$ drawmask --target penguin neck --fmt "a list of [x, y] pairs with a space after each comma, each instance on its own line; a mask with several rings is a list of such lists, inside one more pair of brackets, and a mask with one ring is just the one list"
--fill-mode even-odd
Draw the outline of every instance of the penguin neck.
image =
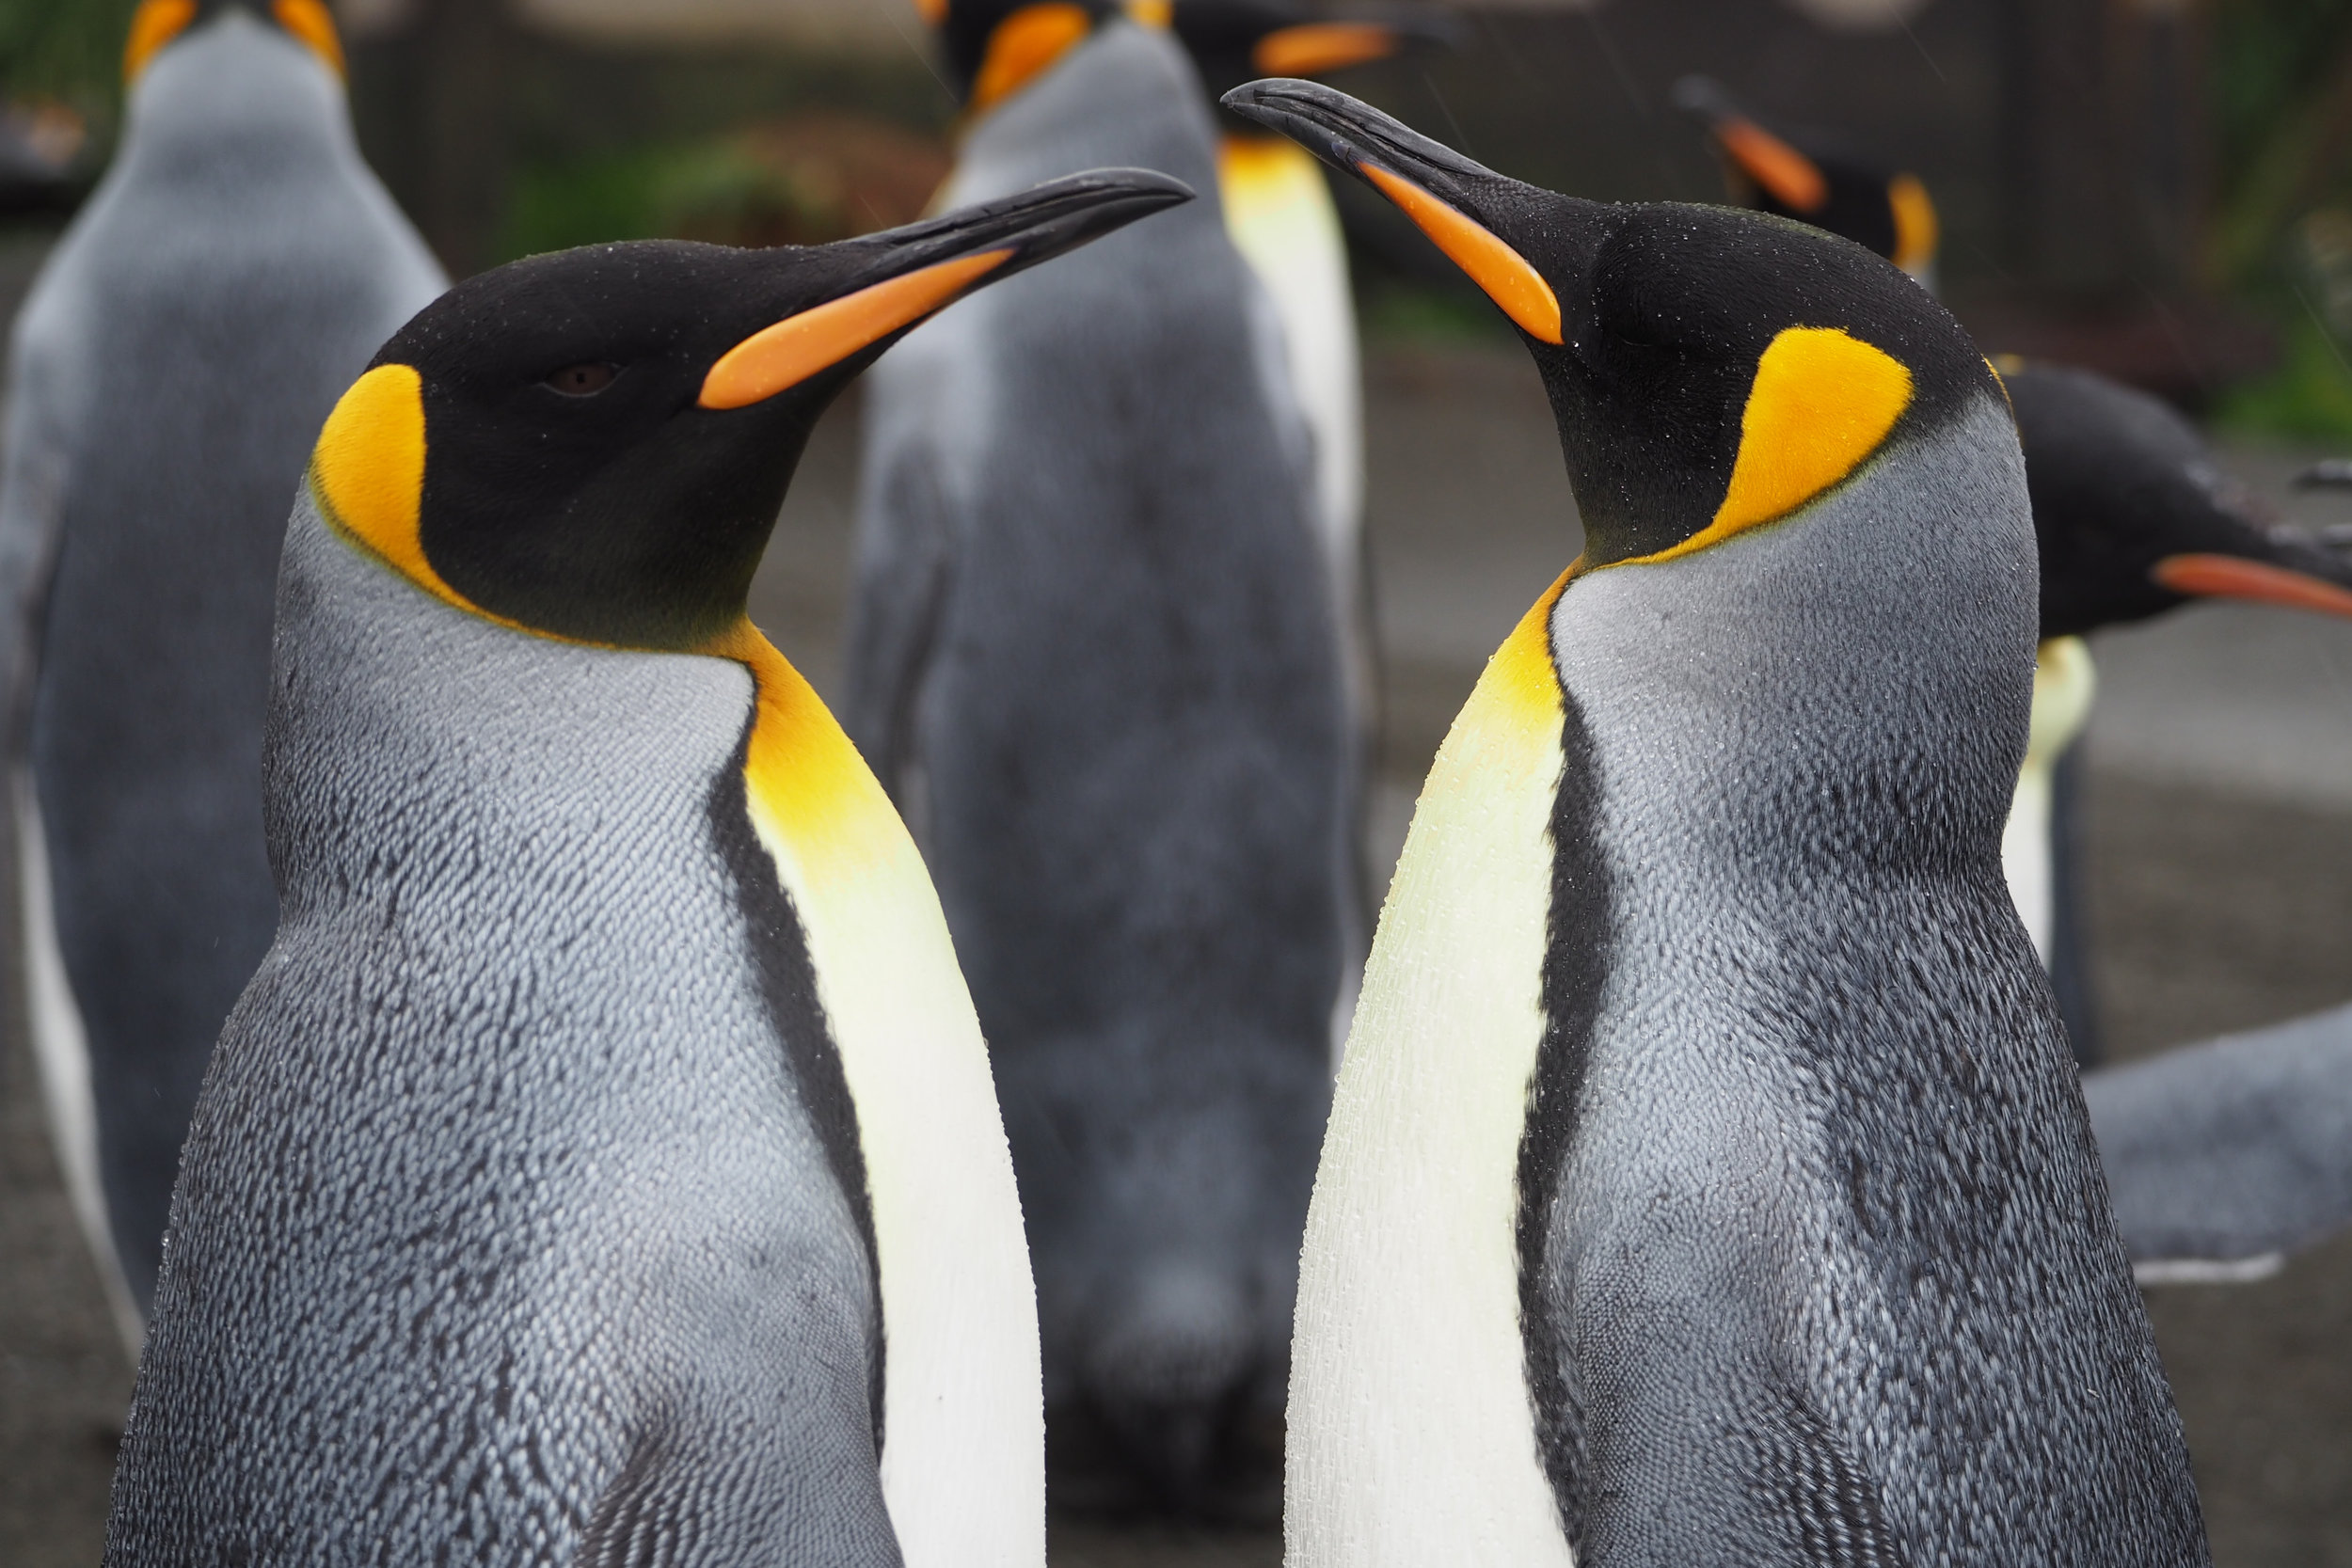
[[230, 190], [262, 188], [307, 171], [358, 162], [343, 90], [330, 70], [302, 45], [259, 24], [240, 10], [233, 10], [166, 48], [140, 75], [129, 98], [124, 150], [117, 165], [121, 178], [218, 184]]
[[975, 200], [1090, 166], [1151, 167], [1184, 181], [1199, 194], [1187, 214], [1216, 206], [1216, 133], [1189, 61], [1172, 35], [1114, 19], [1104, 24], [1032, 84], [975, 124], [962, 147], [948, 199]]
[[1979, 876], [1996, 863], [2000, 828], [2026, 740], [2035, 643], [2034, 544], [2007, 413], [1979, 404], [1942, 430], [1899, 438], [1845, 483], [1786, 519], [1674, 561], [1597, 569], [1572, 581], [1552, 616], [1551, 643], [1562, 680], [1589, 739], [1605, 849], [1654, 876], [1684, 866], [1706, 895], [1813, 896], [1852, 878]]

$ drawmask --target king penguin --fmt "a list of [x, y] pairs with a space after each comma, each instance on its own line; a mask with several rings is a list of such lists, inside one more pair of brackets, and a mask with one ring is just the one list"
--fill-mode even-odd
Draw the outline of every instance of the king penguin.
[[[1258, 278], [1277, 316], [1293, 393], [1312, 440], [1317, 515], [1343, 641], [1356, 743], [1367, 760], [1377, 723], [1377, 683], [1362, 515], [1364, 483], [1360, 352], [1342, 221], [1321, 167], [1304, 150], [1219, 108], [1218, 184], [1228, 232]], [[1391, 12], [1361, 16], [1309, 10], [1287, 0], [1174, 0], [1170, 22], [1213, 101], [1247, 80], [1267, 76], [1311, 78], [1388, 58], [1416, 45], [1451, 42], [1454, 34], [1438, 19]]]
[[846, 381], [899, 331], [948, 301], [1180, 199], [1184, 188], [1156, 174], [1111, 169], [855, 242], [761, 251], [650, 241], [532, 258], [462, 282], [394, 335], [327, 418], [289, 525], [279, 587], [265, 775], [280, 929], [224, 1030], [187, 1139], [151, 1329], [115, 1481], [106, 1562], [803, 1563], [1041, 1568], [1042, 1455], [1033, 1293], [986, 1052], [920, 857], [870, 772], [808, 686], [744, 618], [747, 590], [811, 424]]
[[320, 0], [246, 6], [221, 0], [146, 0], [131, 23], [126, 134], [112, 168], [44, 266], [14, 330], [0, 504], [0, 674], [14, 708], [17, 824], [29, 1026], [68, 1187], [133, 1354], [151, 1294], [178, 1155], [212, 1043], [268, 943], [278, 914], [262, 842], [261, 763], [272, 602], [287, 487], [337, 396], [384, 339], [444, 287], [440, 271], [360, 158], [348, 121], [335, 29]]
[[[923, 844], [993, 1053], [1037, 1273], [1054, 1495], [1072, 1505], [1269, 1517], [1279, 1503], [1279, 1425], [1299, 1236], [1329, 1095], [1335, 1014], [1346, 1005], [1359, 895], [1343, 664], [1314, 510], [1311, 454], [1264, 297], [1208, 197], [1150, 226], [944, 312], [886, 356], [868, 379], [845, 720]], [[940, 22], [948, 63], [972, 112], [946, 200], [972, 201], [1095, 163], [1136, 164], [1216, 190], [1215, 131], [1197, 76], [1168, 31], [1057, 3], [993, 10], [954, 0]]]
[[[2352, 613], [2351, 576], [2341, 558], [2273, 522], [2249, 492], [2231, 479], [2193, 427], [2161, 401], [2092, 372], [1998, 356], [1998, 365], [2015, 411], [2040, 550], [2042, 611], [2031, 733], [2004, 839], [2004, 864], [2022, 916], [2051, 974], [2078, 1060], [2090, 1067], [2103, 1054], [2080, 913], [2076, 742], [2089, 723], [2097, 686], [2087, 636], [2105, 627], [2145, 620], [2200, 597], [2230, 597], [2338, 614]], [[1788, 141], [1745, 115], [1712, 80], [1691, 76], [1677, 85], [1677, 102], [1708, 123], [1738, 200], [1848, 237], [1895, 261], [1932, 291], [1939, 228], [1934, 204], [1918, 178], [1818, 141]]]
[[1227, 99], [1387, 195], [1493, 297], [1530, 347], [1553, 403], [1586, 548], [1496, 654], [1437, 757], [1384, 910], [1338, 1088], [1304, 1247], [1288, 1430], [1287, 1562], [1323, 1564], [2203, 1564], [2209, 1560], [2180, 1426], [2110, 1214], [2062, 1025], [2001, 876], [1999, 833], [2027, 730], [2036, 564], [2022, 463], [1999, 380], [1949, 316], [1883, 259], [1811, 229], [1732, 209], [1581, 202], [1503, 178], [1327, 87], [1269, 81]]

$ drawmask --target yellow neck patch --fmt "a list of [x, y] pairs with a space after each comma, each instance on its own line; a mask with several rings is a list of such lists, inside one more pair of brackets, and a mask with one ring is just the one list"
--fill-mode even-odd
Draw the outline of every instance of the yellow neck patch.
[[[155, 55], [185, 30], [198, 14], [197, 0], [142, 0], [130, 24], [124, 53], [123, 69], [126, 83], [135, 81]], [[345, 58], [331, 14], [323, 0], [273, 0], [271, 14], [285, 32], [310, 49], [341, 77], [347, 73]]]
[[309, 47], [340, 76], [347, 75], [346, 61], [331, 14], [322, 0], [273, 0], [272, 12], [281, 28]]
[[135, 81], [155, 55], [189, 25], [197, 14], [196, 0], [143, 0], [133, 16], [127, 35], [123, 59], [125, 84]]
[[1792, 327], [1782, 330], [1761, 355], [1742, 418], [1741, 437], [1727, 492], [1709, 525], [1666, 550], [1614, 564], [1653, 563], [1693, 553], [1755, 526], [1782, 517], [1852, 473], [1880, 446], [1912, 401], [1913, 382], [1910, 371], [1883, 351], [1836, 328]]
[[1520, 329], [1541, 341], [1559, 345], [1563, 341], [1561, 309], [1552, 288], [1537, 270], [1506, 243], [1465, 214], [1407, 180], [1368, 162], [1357, 166], [1366, 179], [1412, 220]]
[[1891, 181], [1887, 191], [1896, 234], [1893, 262], [1907, 271], [1914, 271], [1935, 259], [1941, 236], [1936, 210], [1922, 182], [1913, 175], [1903, 173]]
[[970, 95], [967, 113], [978, 116], [1013, 95], [1090, 34], [1094, 23], [1086, 9], [1066, 0], [1050, 0], [1015, 10], [993, 29]]
[[1557, 724], [1563, 710], [1562, 691], [1550, 652], [1549, 623], [1555, 605], [1571, 579], [1579, 574], [1581, 563], [1572, 563], [1539, 598], [1490, 659], [1480, 684], [1496, 708], [1535, 722]]
[[755, 677], [757, 708], [745, 764], [747, 794], [755, 830], [772, 847], [787, 847], [803, 875], [819, 889], [846, 886], [895, 848], [891, 835], [877, 834], [875, 823], [896, 816], [882, 787], [812, 687], [747, 619], [698, 651], [743, 663]]

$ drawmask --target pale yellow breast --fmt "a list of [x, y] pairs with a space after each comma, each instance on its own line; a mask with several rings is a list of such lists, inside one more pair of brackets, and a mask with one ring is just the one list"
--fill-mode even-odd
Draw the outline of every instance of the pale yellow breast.
[[1302, 1255], [1289, 1422], [1286, 1527], [1289, 1568], [1423, 1568], [1434, 1562], [1507, 1562], [1522, 1568], [1570, 1562], [1536, 1447], [1518, 1323], [1516, 1170], [1528, 1087], [1544, 1031], [1540, 990], [1552, 869], [1549, 824], [1563, 765], [1563, 705], [1549, 649], [1548, 620], [1557, 584], [1495, 656], [1440, 750], [1423, 791], [1385, 906], [1337, 1088]]
[[759, 705], [745, 769], [750, 815], [804, 927], [818, 991], [856, 1112], [873, 1215], [886, 1346], [883, 1490], [908, 1568], [1042, 1568], [1043, 1551], [1041, 1388], [1034, 1297], [1011, 1164], [983, 1040], [935, 892], [914, 843], [874, 776], [811, 687], [747, 624], [718, 652], [742, 659], [755, 673]]

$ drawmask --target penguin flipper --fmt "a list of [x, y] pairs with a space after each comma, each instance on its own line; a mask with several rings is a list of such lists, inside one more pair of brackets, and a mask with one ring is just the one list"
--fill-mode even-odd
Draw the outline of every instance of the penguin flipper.
[[21, 321], [9, 366], [5, 433], [0, 438], [0, 701], [5, 701], [11, 754], [20, 747], [29, 712], [37, 632], [58, 534], [68, 478], [70, 440], [59, 425], [52, 372], [29, 320]]
[[[791, 1453], [789, 1430], [761, 1433], [690, 1422], [665, 1424], [639, 1436], [627, 1460], [597, 1497], [572, 1560], [577, 1568], [683, 1568], [708, 1561], [767, 1560], [829, 1564], [833, 1568], [904, 1568], [877, 1481], [868, 1474], [832, 1484], [809, 1484], [814, 1477], [793, 1473], [808, 1456]], [[778, 1484], [761, 1485], [764, 1469]]]
[[1826, 1421], [1800, 1393], [1777, 1388], [1768, 1400], [1772, 1409], [1750, 1430], [1754, 1464], [1750, 1483], [1751, 1501], [1789, 1538], [1779, 1544], [1788, 1560], [1813, 1568], [1907, 1568], [1910, 1558], [1886, 1523], [1876, 1488]]
[[858, 533], [857, 582], [849, 627], [842, 723], [900, 812], [921, 837], [910, 787], [920, 763], [916, 710], [936, 647], [953, 578], [953, 536], [935, 452], [919, 446], [897, 451], [866, 485], [869, 496]]
[[2218, 1039], [2086, 1075], [2083, 1085], [2120, 1233], [2130, 1255], [2147, 1278], [2256, 1278], [2270, 1255], [2292, 1253], [2352, 1224], [2352, 1006]]

